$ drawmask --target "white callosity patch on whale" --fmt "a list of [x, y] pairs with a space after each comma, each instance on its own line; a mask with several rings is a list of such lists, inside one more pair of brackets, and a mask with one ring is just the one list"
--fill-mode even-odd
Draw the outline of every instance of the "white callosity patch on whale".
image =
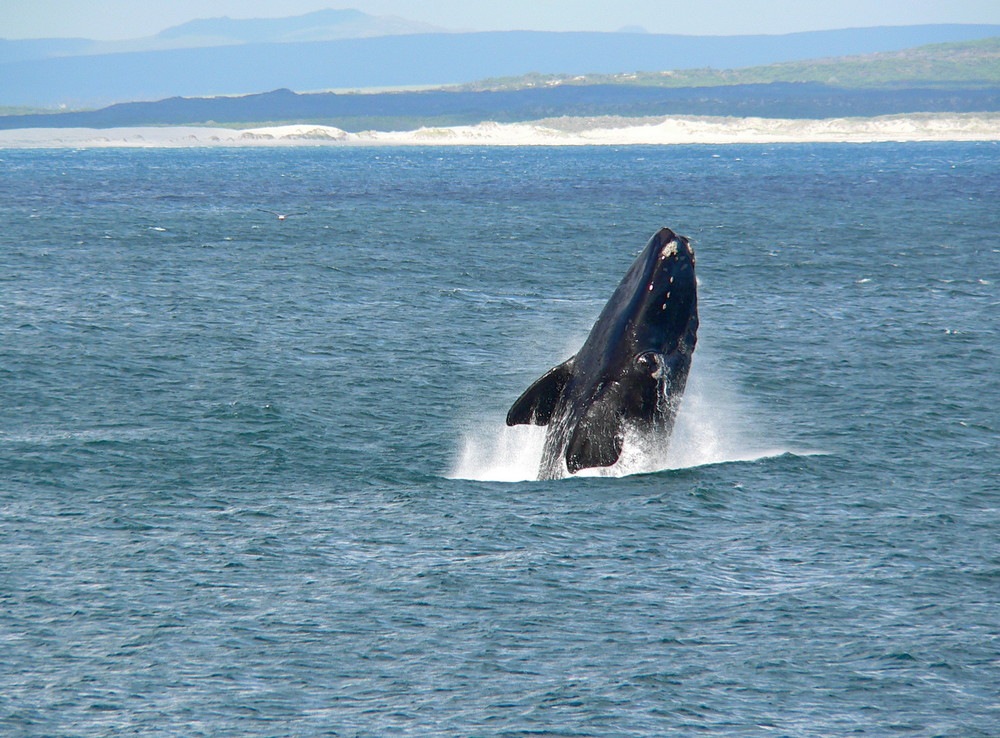
[[[672, 240], [663, 246], [660, 255], [660, 259], [664, 260], [671, 257], [676, 257], [678, 254], [678, 244], [677, 240]], [[674, 280], [671, 276], [671, 282]]]

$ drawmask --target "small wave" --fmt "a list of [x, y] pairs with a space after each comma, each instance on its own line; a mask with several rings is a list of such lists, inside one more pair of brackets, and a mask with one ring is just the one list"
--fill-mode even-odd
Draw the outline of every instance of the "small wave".
[[119, 427], [70, 428], [44, 428], [18, 432], [0, 431], [0, 444], [23, 444], [44, 445], [59, 444], [67, 442], [96, 443], [122, 441], [145, 440], [163, 435], [153, 428], [138, 426], [123, 426]]

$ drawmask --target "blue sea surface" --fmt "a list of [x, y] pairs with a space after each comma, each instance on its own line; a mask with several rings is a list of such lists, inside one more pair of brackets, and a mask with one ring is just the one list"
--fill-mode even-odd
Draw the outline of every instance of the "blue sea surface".
[[[537, 148], [341, 148], [0, 151], [0, 733], [13, 736], [551, 735], [556, 736], [998, 736], [1000, 721], [1000, 145], [989, 143]], [[573, 353], [634, 256], [661, 225], [690, 237], [697, 252], [701, 327], [691, 380], [670, 448], [610, 475], [535, 482], [539, 432], [503, 427], [505, 411], [532, 380]], [[279, 220], [257, 209], [306, 213]]]

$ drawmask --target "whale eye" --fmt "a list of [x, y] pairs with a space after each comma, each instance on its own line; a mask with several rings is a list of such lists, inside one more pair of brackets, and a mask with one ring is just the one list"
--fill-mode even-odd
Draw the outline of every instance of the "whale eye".
[[635, 362], [640, 370], [651, 375], [655, 375], [660, 370], [660, 363], [657, 355], [653, 352], [644, 352], [635, 357]]

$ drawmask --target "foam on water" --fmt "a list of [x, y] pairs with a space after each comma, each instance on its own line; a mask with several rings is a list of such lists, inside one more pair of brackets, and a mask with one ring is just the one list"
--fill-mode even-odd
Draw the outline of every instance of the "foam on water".
[[[774, 433], [764, 432], [763, 426], [767, 424], [766, 413], [754, 408], [750, 399], [739, 396], [734, 382], [716, 368], [719, 364], [714, 357], [703, 354], [700, 361], [697, 352], [669, 444], [651, 443], [645, 439], [627, 436], [622, 456], [613, 467], [585, 469], [575, 476], [607, 476], [616, 477], [730, 462], [751, 461], [794, 452], [789, 447], [773, 445]], [[536, 479], [544, 445], [546, 427], [536, 426], [506, 427], [499, 418], [495, 423], [484, 423], [463, 437], [461, 451], [450, 473], [450, 478], [486, 481], [518, 482]]]

